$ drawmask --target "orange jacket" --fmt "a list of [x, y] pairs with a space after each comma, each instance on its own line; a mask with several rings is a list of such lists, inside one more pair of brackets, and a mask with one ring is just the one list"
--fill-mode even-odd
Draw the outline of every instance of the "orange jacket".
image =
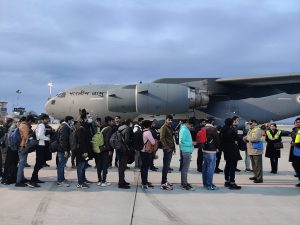
[[19, 130], [21, 138], [21, 142], [20, 147], [25, 147], [26, 140], [30, 132], [30, 126], [27, 122], [23, 121], [24, 122], [21, 122], [19, 126]]

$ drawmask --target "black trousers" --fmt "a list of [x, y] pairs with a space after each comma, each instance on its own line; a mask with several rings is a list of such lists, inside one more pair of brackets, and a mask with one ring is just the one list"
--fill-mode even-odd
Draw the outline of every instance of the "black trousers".
[[148, 172], [151, 162], [153, 158], [153, 154], [145, 152], [141, 152], [141, 158], [142, 162], [141, 171], [142, 184], [145, 185], [147, 184], [148, 180]]
[[5, 163], [3, 177], [3, 181], [7, 183], [8, 184], [14, 183], [16, 182], [17, 170], [19, 158], [18, 155], [18, 151], [12, 151], [9, 147], [8, 149]]
[[197, 171], [202, 171], [203, 159], [203, 155], [202, 148], [198, 148], [197, 164]]
[[118, 152], [119, 168], [118, 166], [119, 179], [119, 183], [117, 184], [121, 185], [124, 185], [125, 183], [125, 170], [127, 166], [128, 158], [128, 157], [127, 153], [121, 153], [118, 149], [117, 154]]
[[274, 157], [270, 158], [271, 167], [271, 171], [274, 172], [276, 172], [277, 174], [278, 168], [278, 158], [277, 157]]
[[224, 172], [225, 178], [225, 180], [230, 182], [231, 183], [235, 183], [235, 173], [237, 165], [237, 161], [235, 160], [227, 160], [225, 166]]
[[95, 153], [95, 157], [97, 169], [98, 179], [99, 182], [106, 182], [107, 175], [108, 171], [109, 161], [109, 153], [106, 151], [104, 151], [100, 153]]
[[222, 152], [220, 151], [216, 153], [216, 168], [215, 166], [216, 169], [219, 168], [220, 160], [221, 160]]
[[298, 156], [294, 156], [294, 162], [293, 160], [294, 164], [296, 173], [298, 176], [299, 182], [300, 180], [300, 175], [299, 177], [300, 173], [300, 157]]
[[0, 147], [0, 177], [4, 176], [3, 175], [3, 166], [2, 163], [3, 165], [2, 160], [2, 147]]
[[36, 153], [36, 161], [32, 175], [31, 180], [32, 181], [37, 181], [38, 179], [38, 173], [41, 168], [43, 168], [43, 166], [45, 162], [46, 146], [40, 146], [40, 144], [37, 148]]
[[172, 157], [173, 151], [171, 150], [164, 149], [163, 152], [164, 152], [163, 161], [162, 178], [161, 184], [165, 184], [167, 181], [168, 170], [169, 170]]

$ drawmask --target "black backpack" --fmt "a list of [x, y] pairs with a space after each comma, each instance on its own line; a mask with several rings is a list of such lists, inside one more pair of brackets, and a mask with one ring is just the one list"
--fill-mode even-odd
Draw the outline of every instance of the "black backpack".
[[140, 151], [142, 150], [144, 146], [143, 135], [143, 131], [139, 128], [133, 135], [133, 146], [134, 150]]

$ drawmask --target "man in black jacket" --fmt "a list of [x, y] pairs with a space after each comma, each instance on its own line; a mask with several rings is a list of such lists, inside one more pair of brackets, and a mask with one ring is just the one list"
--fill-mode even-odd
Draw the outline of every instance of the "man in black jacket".
[[69, 139], [71, 131], [71, 128], [74, 124], [74, 118], [71, 116], [66, 116], [64, 121], [58, 129], [58, 144], [59, 144], [57, 152], [58, 159], [57, 170], [57, 186], [62, 187], [60, 186], [65, 186], [69, 187], [70, 183], [65, 179], [64, 174], [64, 169], [68, 159], [70, 155], [70, 144]]
[[113, 154], [113, 149], [110, 145], [109, 141], [112, 135], [113, 118], [109, 116], [108, 116], [106, 117], [105, 118], [105, 123], [100, 129], [102, 132], [104, 140], [104, 145], [100, 147], [100, 153], [95, 153], [95, 157], [97, 169], [98, 179], [98, 186], [105, 187], [110, 185], [112, 184], [106, 181], [108, 171], [109, 163], [109, 156]]

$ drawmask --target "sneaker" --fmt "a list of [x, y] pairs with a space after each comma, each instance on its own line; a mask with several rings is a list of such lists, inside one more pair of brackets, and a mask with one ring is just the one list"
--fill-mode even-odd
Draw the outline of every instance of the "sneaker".
[[254, 177], [250, 177], [249, 180], [256, 180], [258, 178]]
[[34, 182], [31, 182], [27, 183], [27, 186], [31, 188], [35, 188], [42, 187], [40, 185]]
[[184, 190], [190, 191], [194, 191], [194, 189], [191, 185], [185, 184], [186, 185], [181, 185], [181, 188]]
[[167, 181], [168, 182], [166, 182], [168, 186], [169, 184], [169, 186], [173, 187], [173, 184]]
[[252, 182], [256, 183], [263, 183], [263, 180], [257, 180], [257, 179]]
[[146, 185], [141, 185], [141, 188], [144, 189], [148, 189], [148, 186]]
[[88, 184], [83, 183], [82, 185], [78, 184], [77, 183], [77, 188], [85, 189], [90, 187], [87, 185]]
[[229, 189], [234, 190], [240, 190], [241, 188], [242, 187], [237, 185], [237, 184], [234, 183], [229, 185]]
[[245, 168], [245, 172], [254, 172], [252, 170], [247, 168], [246, 170]]
[[25, 183], [17, 183], [16, 182], [15, 187], [27, 187], [27, 184]]
[[69, 182], [65, 180], [66, 181], [61, 182], [57, 182], [57, 186], [59, 187], [66, 186], [64, 187], [69, 187], [70, 185], [70, 183]]
[[25, 178], [20, 182], [23, 183], [27, 183], [31, 181]]
[[147, 182], [147, 186], [150, 188], [154, 188], [153, 184], [151, 182]]
[[158, 169], [154, 167], [151, 167], [150, 170], [156, 172], [158, 171]]
[[130, 186], [123, 184], [122, 185], [118, 185], [118, 188], [123, 189], [130, 189]]
[[99, 185], [102, 187], [110, 186], [112, 184], [109, 182], [103, 182]]
[[300, 187], [300, 183], [299, 183], [295, 185], [297, 186], [295, 187]]
[[97, 184], [97, 186], [101, 186], [102, 182], [100, 180]]
[[92, 182], [88, 180], [85, 180], [84, 183], [89, 184], [87, 185], [92, 184]]
[[130, 183], [125, 181], [124, 184], [125, 185], [129, 186], [130, 184]]
[[236, 169], [235, 171], [237, 172], [241, 172], [241, 170], [237, 168]]
[[168, 183], [163, 184], [161, 185], [161, 189], [166, 190], [173, 190], [173, 187], [168, 185]]
[[207, 186], [207, 190], [217, 190], [218, 188], [214, 185], [210, 186]]
[[26, 162], [25, 167], [32, 167], [27, 163]]
[[230, 187], [230, 182], [229, 181], [225, 181], [224, 186], [225, 187]]

